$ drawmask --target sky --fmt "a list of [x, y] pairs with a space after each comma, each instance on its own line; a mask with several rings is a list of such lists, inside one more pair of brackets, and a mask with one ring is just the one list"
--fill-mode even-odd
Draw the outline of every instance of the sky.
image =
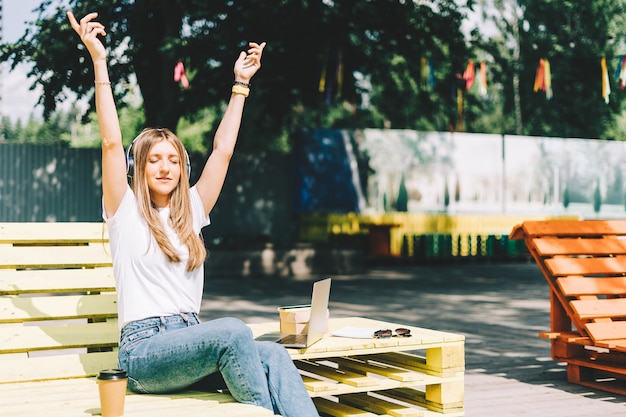
[[[40, 119], [42, 108], [35, 106], [40, 94], [40, 90], [30, 91], [29, 87], [33, 83], [26, 78], [28, 67], [21, 65], [11, 71], [8, 64], [2, 63], [1, 71], [2, 94], [0, 104], [0, 112], [3, 116], [7, 116], [13, 121], [20, 119], [26, 121], [32, 114]], [[2, 5], [2, 42], [14, 42], [19, 39], [26, 29], [26, 21], [34, 20], [37, 15], [31, 11], [40, 4], [41, 0], [3, 0]]]

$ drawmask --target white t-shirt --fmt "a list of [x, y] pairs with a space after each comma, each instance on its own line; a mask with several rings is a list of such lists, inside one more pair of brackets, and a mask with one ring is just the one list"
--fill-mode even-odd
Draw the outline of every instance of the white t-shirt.
[[[203, 266], [191, 272], [187, 272], [188, 248], [182, 244], [167, 220], [169, 216], [169, 208], [160, 209], [160, 215], [168, 237], [181, 257], [181, 262], [175, 263], [169, 262], [151, 234], [146, 222], [140, 215], [134, 193], [129, 186], [114, 216], [108, 219], [103, 209], [103, 217], [108, 226], [118, 302], [118, 320], [120, 328], [131, 321], [152, 317], [158, 317], [187, 312], [199, 312], [203, 292], [204, 270]], [[194, 232], [200, 234], [202, 228], [210, 223], [209, 217], [204, 215], [204, 210], [201, 199], [195, 187], [190, 190]]]

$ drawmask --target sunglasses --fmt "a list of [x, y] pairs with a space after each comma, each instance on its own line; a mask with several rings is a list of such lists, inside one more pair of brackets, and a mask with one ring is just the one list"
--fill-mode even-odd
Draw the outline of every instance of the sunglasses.
[[412, 337], [410, 329], [404, 328], [398, 328], [393, 331], [390, 329], [384, 329], [378, 330], [374, 332], [373, 337], [377, 339], [385, 338], [398, 337]]

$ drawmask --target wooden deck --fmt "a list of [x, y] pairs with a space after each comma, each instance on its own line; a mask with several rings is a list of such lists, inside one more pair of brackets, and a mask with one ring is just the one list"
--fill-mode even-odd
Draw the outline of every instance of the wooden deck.
[[[588, 417], [593, 416], [614, 417], [626, 415], [626, 397], [568, 383], [565, 366], [551, 360], [550, 341], [538, 338], [538, 333], [550, 329], [550, 310], [548, 286], [535, 263], [493, 264], [476, 263], [444, 266], [387, 267], [367, 270], [364, 274], [334, 277], [330, 301], [331, 317], [366, 316], [376, 319], [462, 334], [466, 336], [465, 417], [483, 417], [493, 415], [508, 417], [526, 416], [541, 417]], [[207, 276], [202, 316], [204, 320], [225, 315], [238, 317], [250, 323], [258, 323], [278, 318], [276, 306], [305, 303], [310, 295], [312, 282], [319, 277], [297, 280], [284, 278]]]

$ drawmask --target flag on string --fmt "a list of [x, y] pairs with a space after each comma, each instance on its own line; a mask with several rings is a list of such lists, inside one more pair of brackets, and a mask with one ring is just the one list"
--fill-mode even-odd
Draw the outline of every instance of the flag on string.
[[337, 62], [336, 75], [337, 91], [337, 95], [340, 95], [343, 87], [343, 58], [342, 49], [340, 48], [337, 53]]
[[626, 86], [626, 55], [620, 55], [618, 59], [615, 76], [614, 77], [619, 86], [623, 90]]
[[457, 110], [458, 114], [457, 123], [457, 131], [459, 132], [463, 132], [464, 103], [463, 90], [462, 88], [458, 88], [457, 91]]
[[329, 57], [328, 54], [328, 50], [325, 55], [323, 64], [321, 70], [320, 79], [318, 85], [318, 91], [321, 93], [325, 91], [326, 87], [326, 75], [328, 64]]
[[422, 87], [424, 87], [427, 85], [428, 75], [428, 68], [427, 66], [428, 62], [426, 58], [422, 56], [420, 60], [420, 78]]
[[179, 60], [175, 66], [174, 71], [174, 82], [180, 82], [183, 88], [185, 89], [189, 88], [189, 82], [186, 76], [183, 62]]
[[552, 97], [551, 74], [550, 65], [548, 59], [540, 59], [539, 62], [534, 83], [534, 92], [542, 91], [546, 93], [546, 97], [549, 101]]
[[606, 57], [601, 57], [601, 62], [602, 97], [607, 105], [609, 102], [609, 98], [611, 91], [609, 78], [606, 61]]
[[464, 72], [463, 77], [466, 83], [466, 90], [469, 91], [473, 85], [475, 78], [475, 68], [473, 60], [470, 59]]
[[428, 87], [433, 88], [435, 87], [435, 80], [434, 69], [433, 65], [432, 60], [425, 57], [421, 57], [420, 62], [420, 74], [421, 84], [422, 88], [426, 90]]
[[479, 75], [480, 73], [479, 88], [479, 92], [482, 97], [486, 97], [487, 95], [487, 73], [486, 64], [484, 61], [480, 63]]

